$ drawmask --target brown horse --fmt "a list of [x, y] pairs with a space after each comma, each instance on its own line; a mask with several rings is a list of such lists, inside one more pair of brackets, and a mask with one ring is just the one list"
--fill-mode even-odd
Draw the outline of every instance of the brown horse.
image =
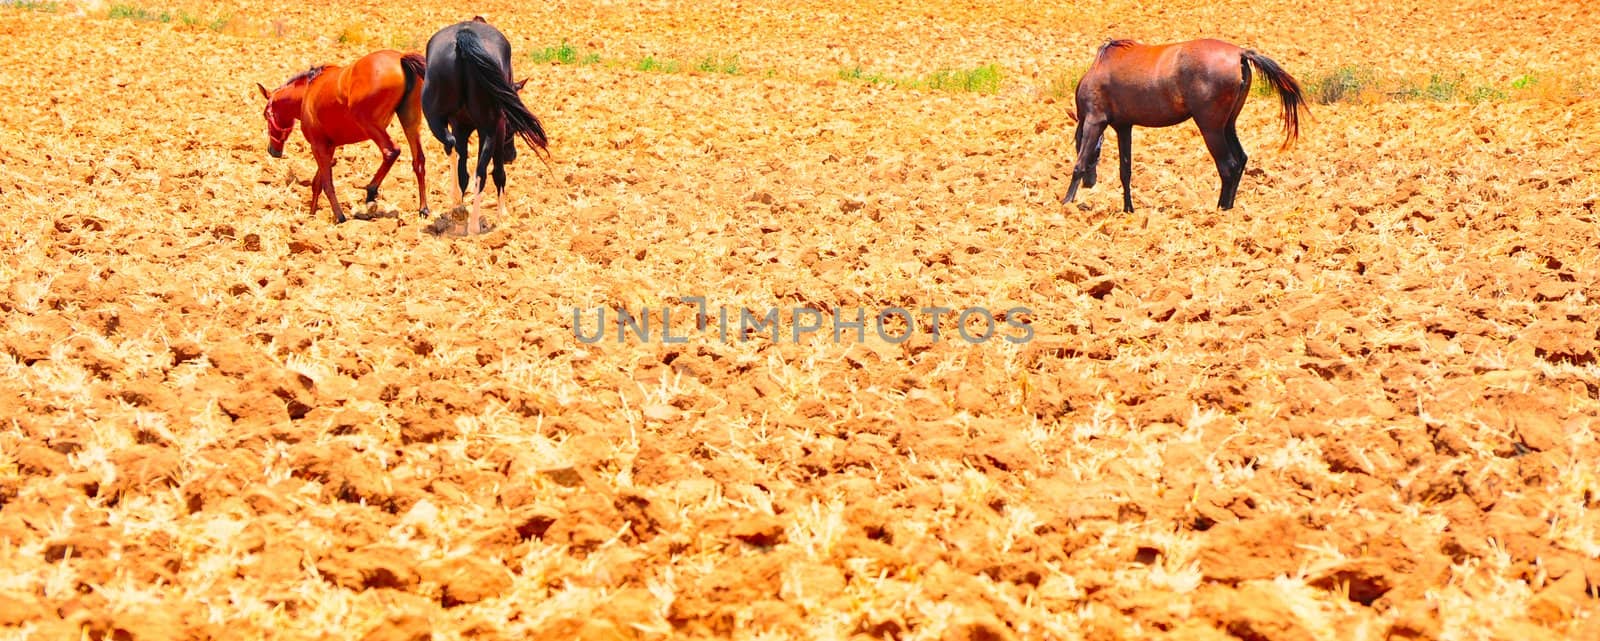
[[1112, 40], [1102, 46], [1077, 87], [1076, 102], [1079, 118], [1074, 137], [1078, 155], [1069, 189], [1061, 203], [1073, 202], [1079, 185], [1093, 188], [1104, 131], [1108, 126], [1117, 132], [1124, 212], [1131, 212], [1131, 136], [1133, 127], [1168, 127], [1193, 118], [1216, 165], [1222, 183], [1218, 206], [1230, 210], [1248, 159], [1234, 126], [1251, 88], [1251, 64], [1262, 73], [1281, 98], [1285, 133], [1284, 150], [1298, 137], [1300, 110], [1308, 110], [1299, 83], [1267, 56], [1222, 41], [1205, 39], [1165, 45], [1145, 45], [1129, 40]]
[[258, 83], [257, 87], [268, 102], [264, 110], [269, 136], [268, 153], [277, 159], [283, 157], [283, 146], [297, 120], [317, 162], [317, 172], [312, 181], [311, 214], [316, 215], [320, 195], [326, 194], [338, 224], [347, 220], [335, 194], [332, 175], [337, 147], [372, 139], [382, 154], [383, 162], [366, 188], [366, 203], [376, 202], [378, 188], [401, 153], [386, 131], [393, 117], [398, 115], [412, 155], [412, 166], [418, 182], [419, 214], [428, 217], [424, 158], [418, 134], [421, 122], [420, 89], [427, 65], [421, 54], [384, 50], [366, 55], [348, 67], [321, 65], [295, 75], [273, 92]]

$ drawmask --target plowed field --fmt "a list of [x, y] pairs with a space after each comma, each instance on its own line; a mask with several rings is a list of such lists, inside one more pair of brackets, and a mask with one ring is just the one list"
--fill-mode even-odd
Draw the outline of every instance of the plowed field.
[[[347, 2], [294, 5], [248, 1], [127, 5], [5, 2], [0, 11], [0, 635], [36, 639], [836, 639], [1600, 639], [1600, 104], [1593, 83], [1597, 15], [1580, 2], [1143, 3], [939, 2]], [[550, 132], [553, 176], [526, 151], [509, 169], [508, 214], [481, 237], [437, 238], [415, 214], [416, 184], [404, 154], [384, 184], [378, 216], [341, 225], [307, 212], [314, 161], [297, 131], [281, 159], [269, 158], [258, 82], [271, 88], [316, 63], [343, 64], [382, 47], [416, 51], [433, 31], [477, 13], [509, 35], [524, 99]], [[1376, 89], [1313, 109], [1296, 147], [1283, 151], [1277, 99], [1252, 95], [1238, 126], [1251, 162], [1232, 211], [1216, 210], [1217, 175], [1194, 126], [1135, 130], [1132, 214], [1124, 214], [1109, 140], [1096, 186], [1061, 206], [1073, 161], [1071, 84], [1109, 36], [1161, 42], [1213, 36], [1264, 52], [1307, 84], [1341, 68], [1416, 87], [1460, 80], [1462, 92], [1436, 99]], [[380, 158], [371, 144], [341, 148], [334, 183], [352, 209]], [[935, 341], [922, 308], [989, 309], [999, 328], [987, 342], [962, 339], [950, 313]], [[1001, 73], [994, 91], [942, 91], [915, 80], [990, 64]], [[716, 316], [777, 309], [778, 334], [719, 333]], [[909, 339], [880, 336], [872, 316], [888, 307], [915, 311]], [[434, 211], [447, 209], [442, 148], [425, 133]], [[648, 319], [649, 338], [616, 327], [619, 310]], [[533, 56], [567, 42], [577, 60]], [[830, 329], [865, 310], [865, 331]]]

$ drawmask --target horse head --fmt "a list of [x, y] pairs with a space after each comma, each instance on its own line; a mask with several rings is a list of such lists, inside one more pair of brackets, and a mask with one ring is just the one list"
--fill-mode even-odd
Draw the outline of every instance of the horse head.
[[268, 153], [275, 158], [282, 158], [284, 145], [288, 136], [292, 131], [297, 114], [289, 112], [289, 100], [276, 97], [281, 91], [269, 91], [257, 82], [257, 87], [267, 102], [263, 110], [263, 116], [266, 121], [269, 138]]
[[319, 66], [298, 74], [277, 89], [270, 91], [258, 82], [256, 86], [267, 102], [263, 110], [263, 116], [266, 121], [269, 137], [268, 154], [275, 158], [283, 158], [283, 146], [298, 120], [306, 90], [310, 83], [325, 67]]

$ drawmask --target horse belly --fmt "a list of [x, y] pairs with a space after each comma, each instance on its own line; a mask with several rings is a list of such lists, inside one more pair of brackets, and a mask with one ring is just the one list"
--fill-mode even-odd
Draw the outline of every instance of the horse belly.
[[[370, 139], [367, 129], [357, 117], [345, 108], [328, 109], [320, 120], [325, 137], [335, 145], [346, 145], [365, 141]], [[382, 129], [386, 129], [390, 119], [384, 116], [373, 123]]]
[[1153, 86], [1127, 88], [1118, 96], [1111, 118], [1112, 123], [1154, 128], [1168, 127], [1187, 121], [1190, 117], [1190, 112], [1181, 93], [1173, 91], [1170, 87], [1157, 85]]

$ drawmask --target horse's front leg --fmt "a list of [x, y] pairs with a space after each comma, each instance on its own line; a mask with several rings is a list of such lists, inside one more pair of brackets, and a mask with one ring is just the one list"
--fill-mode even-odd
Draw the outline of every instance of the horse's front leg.
[[1115, 128], [1118, 140], [1119, 162], [1119, 173], [1123, 188], [1124, 213], [1133, 213], [1133, 207], [1131, 197], [1131, 149], [1132, 125], [1121, 125]]
[[332, 170], [336, 162], [334, 155], [335, 148], [330, 144], [322, 142], [313, 145], [313, 153], [318, 162], [321, 191], [326, 195], [334, 214], [335, 223], [340, 224], [346, 221], [343, 209], [336, 196], [332, 175]]
[[400, 150], [384, 130], [374, 127], [368, 127], [365, 132], [377, 146], [382, 156], [382, 162], [375, 175], [365, 188], [366, 198], [365, 202], [370, 206], [376, 202], [380, 186], [383, 181], [400, 155]]
[[498, 142], [493, 136], [487, 136], [480, 132], [479, 136], [480, 146], [474, 176], [472, 199], [466, 230], [467, 234], [478, 234], [484, 231], [481, 220], [481, 200], [486, 187], [489, 164], [494, 157], [493, 150]]
[[1095, 172], [1099, 156], [1100, 146], [1103, 141], [1103, 134], [1107, 123], [1097, 120], [1083, 124], [1082, 135], [1078, 138], [1079, 147], [1068, 192], [1062, 200], [1062, 204], [1073, 203], [1080, 183], [1087, 188], [1093, 187], [1096, 181]]
[[497, 154], [493, 161], [492, 178], [497, 190], [496, 198], [497, 218], [502, 224], [508, 219], [506, 215], [506, 204], [505, 189], [507, 176], [504, 167], [504, 159]]
[[459, 207], [463, 205], [465, 197], [470, 188], [468, 165], [468, 141], [471, 131], [461, 133], [456, 139], [456, 146], [452, 157], [456, 175], [453, 184], [454, 206]]
[[311, 198], [309, 206], [309, 213], [313, 220], [319, 208], [319, 203], [323, 186], [323, 175], [327, 170], [318, 159], [318, 167], [311, 181]]

